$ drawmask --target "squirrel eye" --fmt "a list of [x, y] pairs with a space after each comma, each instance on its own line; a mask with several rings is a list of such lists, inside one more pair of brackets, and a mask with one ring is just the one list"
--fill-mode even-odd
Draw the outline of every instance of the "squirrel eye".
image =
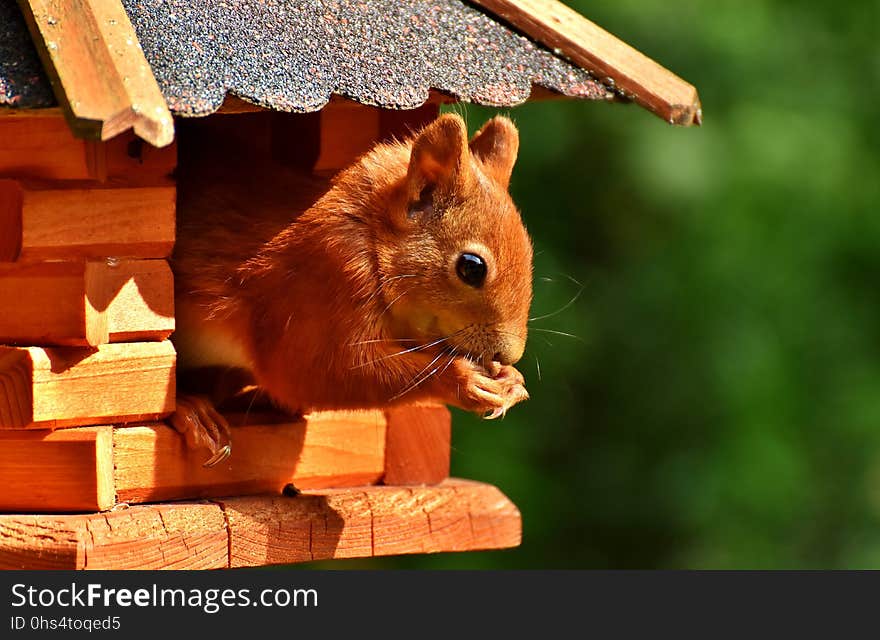
[[482, 286], [485, 280], [487, 273], [487, 266], [483, 258], [478, 255], [470, 253], [463, 253], [459, 258], [456, 265], [456, 271], [459, 278], [466, 284], [473, 287], [478, 288]]

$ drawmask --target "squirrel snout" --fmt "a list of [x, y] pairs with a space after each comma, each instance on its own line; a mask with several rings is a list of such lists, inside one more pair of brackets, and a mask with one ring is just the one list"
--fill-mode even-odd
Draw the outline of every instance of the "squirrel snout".
[[496, 350], [491, 359], [503, 365], [511, 365], [519, 361], [523, 354], [525, 345], [525, 341], [518, 337], [505, 334], [500, 335], [496, 346]]

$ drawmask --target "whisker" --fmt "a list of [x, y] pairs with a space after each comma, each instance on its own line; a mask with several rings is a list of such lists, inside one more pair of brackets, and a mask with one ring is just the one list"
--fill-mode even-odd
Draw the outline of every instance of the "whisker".
[[537, 321], [553, 317], [563, 312], [572, 306], [577, 301], [584, 291], [584, 288], [581, 284], [581, 288], [565, 305], [553, 312], [539, 316], [533, 317], [528, 319], [529, 322]]
[[541, 328], [530, 328], [529, 331], [535, 331], [548, 333], [558, 335], [575, 339], [580, 341], [586, 344], [586, 340], [585, 340], [579, 336], [572, 334], [560, 331], [553, 330]]
[[371, 361], [354, 366], [352, 369], [358, 369], [367, 366], [395, 357], [409, 353], [420, 351], [435, 346], [464, 331], [463, 329], [440, 338], [429, 343], [413, 347], [397, 352], [380, 357]]
[[519, 338], [520, 337], [518, 334], [508, 331], [504, 330], [496, 329], [496, 332], [500, 334], [507, 335], [508, 335]]
[[407, 278], [417, 277], [417, 274], [405, 274], [403, 275], [393, 276], [382, 281], [374, 292], [367, 299], [365, 304], [367, 304], [377, 296], [381, 291], [384, 286], [394, 281]]
[[437, 362], [446, 353], [442, 351], [438, 355], [415, 376], [415, 380], [402, 391], [390, 398], [389, 402], [396, 400], [410, 391], [414, 389], [435, 374], [440, 368], [439, 366], [430, 371], [428, 374], [420, 378], [425, 371]]
[[576, 285], [580, 287], [584, 287], [584, 285], [579, 281], [572, 276], [568, 274], [563, 273], [562, 276], [569, 280]]
[[412, 289], [407, 289], [400, 294], [391, 301], [379, 315], [380, 317], [386, 313], [395, 303], [405, 295]]
[[375, 364], [382, 361], [402, 355], [423, 350], [436, 345], [445, 340], [447, 338], [442, 338], [431, 343], [415, 346], [401, 351], [386, 355], [370, 361], [352, 367], [352, 369], [356, 369]]
[[265, 393], [263, 389], [258, 387], [252, 395], [249, 403], [245, 413], [243, 424], [247, 426], [250, 413], [251, 411], [258, 396], [259, 396]]
[[542, 381], [541, 370], [539, 361], [537, 355], [535, 355], [536, 368], [537, 372], [538, 382]]
[[455, 360], [457, 355], [457, 350], [454, 346], [451, 350], [449, 360], [443, 368], [438, 375], [442, 375], [449, 367]]
[[381, 343], [386, 342], [390, 343], [403, 342], [419, 342], [419, 339], [389, 338], [381, 338], [379, 339], [373, 339], [350, 343], [348, 346], [357, 346], [367, 344]]

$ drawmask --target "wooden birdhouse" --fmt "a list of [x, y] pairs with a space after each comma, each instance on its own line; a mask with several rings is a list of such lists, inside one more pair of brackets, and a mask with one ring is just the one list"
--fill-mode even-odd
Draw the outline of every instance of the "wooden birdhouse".
[[[168, 261], [175, 242], [176, 175], [190, 164], [229, 166], [248, 172], [272, 162], [329, 175], [346, 166], [378, 141], [404, 136], [436, 118], [442, 103], [463, 101], [503, 107], [552, 96], [608, 101], [634, 101], [675, 125], [699, 124], [700, 108], [694, 88], [555, 0], [410, 0], [298, 2], [151, 0], [0, 0], [0, 534], [0, 568], [221, 568], [396, 554], [507, 548], [520, 543], [520, 513], [499, 489], [476, 482], [449, 478], [450, 414], [443, 406], [407, 406], [361, 412], [318, 412], [296, 419], [276, 413], [229, 417], [235, 423], [233, 456], [209, 470], [164, 421], [176, 408], [174, 277]], [[280, 494], [288, 484], [301, 491], [295, 498]]]

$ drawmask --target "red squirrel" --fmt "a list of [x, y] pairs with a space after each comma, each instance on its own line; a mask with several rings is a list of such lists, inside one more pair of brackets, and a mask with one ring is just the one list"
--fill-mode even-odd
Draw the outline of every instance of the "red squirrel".
[[[326, 184], [308, 184], [279, 168], [278, 173], [256, 172], [249, 178], [208, 176], [180, 182], [178, 235], [173, 261], [176, 282], [177, 330], [174, 336], [182, 368], [212, 365], [244, 368], [275, 405], [294, 413], [327, 408], [368, 408], [420, 401], [439, 401], [495, 419], [528, 396], [522, 375], [512, 366], [523, 356], [532, 291], [532, 243], [507, 189], [520, 144], [516, 126], [506, 117], [491, 118], [470, 141], [461, 116], [442, 115], [408, 140], [379, 144]], [[171, 423], [186, 435], [189, 446], [211, 448], [214, 464], [229, 454], [229, 429], [223, 417], [204, 398], [181, 396]]]

